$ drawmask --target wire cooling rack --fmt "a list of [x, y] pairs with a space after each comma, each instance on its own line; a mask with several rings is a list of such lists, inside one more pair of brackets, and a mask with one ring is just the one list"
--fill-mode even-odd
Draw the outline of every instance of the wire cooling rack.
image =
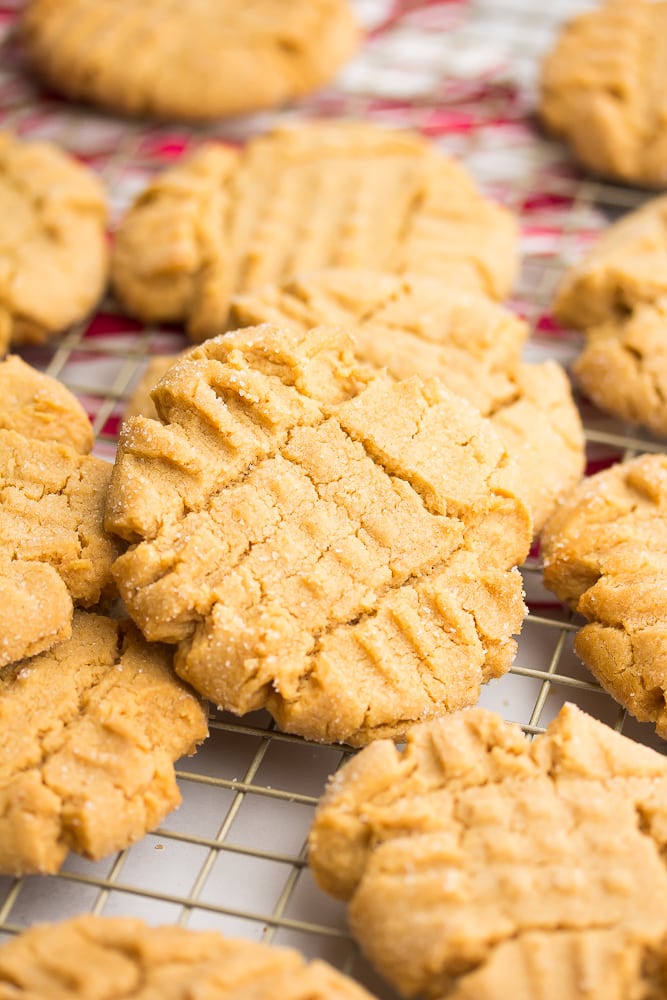
[[[449, 0], [359, 0], [356, 7], [369, 33], [362, 51], [331, 87], [297, 107], [199, 128], [128, 122], [68, 104], [40, 91], [23, 72], [13, 33], [17, 4], [0, 6], [0, 122], [23, 136], [53, 139], [99, 171], [108, 186], [115, 216], [153, 173], [211, 137], [238, 142], [280, 120], [343, 115], [424, 131], [444, 150], [464, 160], [484, 190], [516, 211], [522, 223], [524, 264], [513, 305], [531, 324], [528, 361], [554, 357], [566, 364], [580, 348], [579, 337], [555, 326], [548, 309], [563, 268], [582, 255], [605, 224], [643, 201], [643, 193], [586, 179], [574, 167], [565, 149], [542, 135], [533, 117], [537, 64], [561, 20], [591, 5], [572, 1], [538, 5], [529, 0]], [[60, 876], [0, 880], [0, 939], [38, 920], [63, 918], [82, 912], [140, 916], [152, 923], [177, 923], [300, 948], [306, 955], [323, 957], [352, 974], [385, 999], [392, 996], [360, 958], [346, 930], [344, 908], [318, 892], [306, 865], [305, 842], [314, 809], [327, 777], [345, 760], [345, 748], [311, 744], [276, 731], [267, 715], [259, 713], [240, 719], [214, 713], [210, 738], [195, 757], [178, 762], [183, 805], [159, 829], [128, 850], [97, 864], [70, 856]], [[530, 613], [523, 627], [516, 662], [508, 675], [486, 687], [480, 703], [521, 724], [528, 733], [540, 732], [567, 699], [638, 740], [665, 749], [651, 729], [628, 718], [592, 680], [573, 655], [571, 641], [577, 624], [542, 586], [539, 563], [534, 557], [523, 567]], [[142, 326], [120, 315], [112, 301], [106, 301], [97, 315], [52, 345], [23, 352], [27, 360], [62, 380], [80, 397], [94, 422], [97, 454], [112, 459], [125, 403], [151, 354], [176, 352], [186, 345], [180, 332]], [[591, 469], [640, 451], [663, 449], [658, 441], [599, 414], [581, 399]]]

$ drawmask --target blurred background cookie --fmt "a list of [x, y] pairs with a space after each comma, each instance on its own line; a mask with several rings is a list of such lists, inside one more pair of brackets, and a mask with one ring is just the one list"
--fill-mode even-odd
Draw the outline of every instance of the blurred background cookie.
[[234, 0], [198, 0], [183, 5], [166, 0], [62, 0], [28, 0], [21, 23], [22, 42], [30, 64], [45, 82], [62, 94], [130, 114], [195, 119], [203, 119], [272, 107], [310, 92], [330, 79], [356, 48], [361, 33], [347, 0], [256, 0], [252, 3], [239, 3]]
[[667, 196], [651, 200], [607, 229], [590, 252], [566, 273], [558, 289], [553, 311], [562, 322], [584, 330], [586, 339], [582, 352], [572, 365], [573, 375], [586, 394], [599, 408], [620, 418], [649, 428], [656, 434], [667, 437]]
[[48, 143], [22, 141], [0, 132], [0, 352], [9, 346], [45, 341], [87, 315], [98, 302], [106, 287], [108, 264], [105, 231], [107, 216], [106, 196], [102, 186], [93, 173], [66, 153]]
[[546, 127], [569, 142], [578, 160], [593, 173], [631, 183], [659, 188], [667, 186], [667, 65], [664, 42], [667, 37], [667, 3], [648, 0], [609, 0], [599, 8], [577, 16], [566, 25], [542, 67], [540, 113]]
[[517, 226], [511, 213], [482, 196], [466, 171], [416, 133], [387, 130], [364, 123], [306, 123], [298, 128], [283, 128], [252, 141], [240, 152], [223, 145], [202, 147], [187, 161], [158, 175], [128, 210], [117, 230], [112, 262], [113, 288], [126, 310], [146, 321], [184, 323], [192, 340], [203, 340], [228, 328], [231, 296], [308, 271], [329, 267], [364, 268], [387, 272], [426, 274], [500, 299], [508, 294], [517, 270]]
[[116, 1000], [142, 1000], [167, 995], [173, 1000], [190, 1000], [195, 996], [212, 1000], [352, 1000], [372, 1000], [371, 995], [349, 978], [322, 961], [307, 962], [296, 950], [225, 937], [214, 931], [195, 930], [177, 926], [149, 926], [139, 919], [85, 915], [56, 924], [39, 924], [0, 947], [0, 996], [31, 999], [38, 995], [45, 1000], [100, 1000], [104, 997]]

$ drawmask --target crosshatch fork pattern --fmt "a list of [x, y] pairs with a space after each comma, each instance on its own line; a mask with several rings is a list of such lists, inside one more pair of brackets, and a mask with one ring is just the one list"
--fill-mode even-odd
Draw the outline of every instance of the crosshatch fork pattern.
[[[532, 332], [526, 355], [533, 362], [552, 356], [566, 364], [578, 350], [580, 338], [555, 326], [548, 310], [563, 268], [590, 246], [603, 225], [644, 201], [644, 193], [583, 178], [573, 166], [565, 150], [541, 134], [533, 119], [536, 65], [560, 20], [593, 4], [574, 0], [536, 6], [528, 0], [357, 0], [358, 11], [369, 31], [364, 51], [343, 71], [338, 83], [292, 109], [198, 128], [129, 122], [69, 106], [39, 91], [21, 71], [13, 28], [19, 2], [0, 5], [0, 122], [23, 136], [53, 139], [98, 169], [109, 187], [115, 217], [150, 175], [212, 136], [236, 143], [280, 120], [345, 115], [424, 131], [443, 150], [463, 159], [484, 190], [518, 213], [522, 226], [523, 268], [512, 305], [529, 320]], [[263, 712], [240, 719], [212, 712], [211, 737], [196, 756], [179, 762], [178, 775], [184, 803], [159, 829], [128, 850], [96, 864], [71, 856], [60, 876], [0, 880], [0, 940], [38, 920], [63, 918], [82, 912], [141, 916], [153, 923], [174, 923], [293, 946], [353, 973], [382, 997], [392, 997], [359, 957], [345, 927], [344, 907], [319, 893], [306, 866], [305, 842], [313, 811], [327, 778], [349, 755], [345, 747], [314, 745], [278, 732]], [[651, 728], [632, 721], [596, 684], [572, 654], [572, 638], [578, 624], [542, 587], [538, 554], [523, 567], [529, 614], [520, 637], [518, 657], [509, 674], [485, 688], [480, 703], [521, 724], [528, 734], [540, 733], [568, 699], [630, 736], [664, 751]], [[99, 455], [112, 460], [125, 402], [151, 354], [176, 352], [187, 345], [179, 331], [144, 327], [122, 315], [109, 298], [94, 317], [51, 345], [22, 351], [25, 359], [59, 378], [81, 398], [93, 421]], [[591, 470], [642, 451], [662, 451], [662, 442], [601, 415], [581, 399]]]

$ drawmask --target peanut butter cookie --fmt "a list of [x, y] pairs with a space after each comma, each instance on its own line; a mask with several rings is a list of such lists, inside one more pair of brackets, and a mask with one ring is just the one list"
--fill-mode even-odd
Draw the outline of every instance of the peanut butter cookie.
[[[30, 439], [71, 445], [76, 452], [86, 454], [92, 448], [93, 436], [90, 420], [76, 398], [58, 381], [35, 370], [15, 355], [0, 362], [0, 432], [9, 431], [15, 436], [9, 438], [18, 448], [5, 450], [5, 466], [0, 468], [3, 495], [0, 501], [0, 521], [2, 536], [0, 543], [0, 665], [37, 653], [70, 636], [73, 605], [65, 580], [49, 562], [27, 561], [18, 554], [22, 547], [23, 555], [32, 558], [35, 550], [34, 517], [29, 517], [33, 529], [16, 512], [16, 494], [13, 503], [14, 517], [2, 518], [12, 504], [11, 494], [17, 487], [15, 461], [23, 462]], [[54, 541], [57, 548], [67, 530], [63, 522]], [[36, 500], [41, 486], [36, 481], [27, 488]], [[96, 461], [89, 465], [89, 473], [98, 469]], [[67, 447], [72, 463], [79, 463]], [[106, 574], [108, 579], [110, 563], [107, 557]], [[114, 545], [111, 558], [115, 556], [116, 550]], [[40, 524], [45, 525], [40, 513]]]
[[586, 330], [586, 345], [572, 366], [573, 375], [588, 397], [602, 410], [622, 419], [648, 428], [658, 436], [667, 437], [667, 295], [653, 303], [636, 307], [631, 316], [625, 321], [604, 323]]
[[391, 273], [421, 272], [502, 299], [514, 280], [517, 261], [517, 225], [508, 211], [482, 197], [464, 169], [415, 133], [390, 131], [359, 123], [339, 122], [280, 129], [250, 142], [241, 152], [219, 145], [204, 146], [192, 158], [158, 176], [127, 212], [118, 229], [112, 263], [114, 287], [125, 308], [147, 321], [185, 322], [192, 340], [201, 340], [226, 330], [231, 296], [299, 273], [330, 267], [363, 267]]
[[174, 926], [149, 927], [139, 920], [85, 915], [58, 924], [34, 926], [0, 947], [0, 1000], [72, 1000], [153, 1000], [156, 996], [179, 1000], [275, 1000], [371, 1000], [371, 996], [356, 983], [321, 960], [307, 963], [296, 951], [243, 940], [227, 939], [214, 931], [196, 931]]
[[667, 760], [661, 755], [618, 734], [567, 704], [543, 735], [528, 743], [518, 728], [479, 708], [411, 728], [403, 751], [385, 739], [366, 748], [333, 777], [318, 808], [309, 839], [309, 862], [322, 889], [348, 901], [352, 933], [376, 968], [405, 996], [486, 1000], [596, 1000], [663, 996], [656, 988], [664, 982], [667, 921], [667, 874], [664, 849], [667, 826]]
[[103, 525], [104, 504], [112, 466], [99, 458], [80, 454], [72, 448], [50, 440], [41, 441], [0, 427], [0, 590], [7, 599], [0, 613], [0, 622], [7, 628], [0, 643], [0, 665], [42, 651], [69, 635], [73, 603], [86, 607], [97, 604], [103, 595], [112, 590], [111, 565], [121, 549], [117, 540], [105, 532]]
[[9, 344], [36, 343], [43, 342], [84, 317], [92, 310], [104, 291], [108, 268], [105, 232], [107, 214], [106, 199], [102, 186], [91, 172], [52, 144], [20, 141], [5, 133], [0, 133], [0, 350], [3, 354]]
[[347, 0], [255, 0], [251, 5], [227, 0], [193, 0], [185, 6], [165, 0], [86, 0], [28, 0], [22, 20], [22, 37], [29, 61], [48, 84], [64, 95], [134, 115], [206, 119], [271, 107], [308, 93], [328, 81], [355, 50], [361, 33]]
[[199, 701], [171, 672], [171, 652], [163, 645], [146, 643], [133, 626], [79, 610], [74, 615], [72, 637], [47, 652], [0, 669], [0, 873], [52, 873], [59, 869], [69, 849], [96, 859], [128, 845], [156, 826], [180, 801], [172, 762], [193, 749], [207, 734], [206, 716]]
[[524, 611], [518, 565], [526, 555], [532, 531], [527, 509], [502, 481], [509, 459], [499, 438], [478, 412], [435, 380], [394, 381], [355, 360], [349, 339], [341, 330], [322, 327], [308, 332], [265, 325], [212, 339], [174, 365], [152, 393], [160, 421], [135, 416], [124, 424], [108, 500], [106, 526], [136, 544], [115, 563], [114, 575], [129, 611], [147, 638], [179, 643], [176, 671], [209, 699], [239, 714], [265, 705], [284, 729], [316, 739], [363, 743], [380, 734], [401, 734], [412, 720], [440, 714], [476, 700], [481, 683], [509, 668]]
[[542, 538], [545, 585], [590, 621], [575, 637], [575, 651], [604, 687], [639, 720], [655, 722], [658, 733], [667, 738], [667, 669], [663, 652], [667, 647], [667, 617], [662, 603], [667, 579], [667, 455], [644, 455], [629, 462], [616, 465], [582, 482], [568, 497], [546, 525]]
[[451, 390], [475, 405], [484, 416], [489, 416], [513, 459], [511, 489], [523, 499], [532, 515], [535, 532], [539, 531], [557, 502], [584, 474], [584, 434], [566, 374], [556, 362], [534, 365], [520, 363], [521, 351], [527, 332], [526, 325], [513, 314], [478, 293], [461, 291], [428, 277], [379, 275], [361, 271], [329, 270], [234, 298], [231, 317], [241, 325], [263, 322], [292, 323], [305, 330], [319, 324], [339, 324], [353, 333], [355, 354], [360, 360], [385, 368], [393, 378], [400, 379], [414, 375], [438, 378]]
[[88, 454], [92, 448], [94, 439], [90, 420], [78, 400], [61, 382], [34, 369], [17, 356], [10, 356], [0, 363], [0, 428], [15, 431], [26, 437], [68, 445], [81, 454]]
[[586, 344], [572, 367], [574, 377], [590, 399], [601, 409], [622, 419], [648, 427], [657, 435], [667, 436], [667, 202], [667, 196], [652, 200], [608, 229], [591, 252], [565, 276], [553, 309], [561, 322], [585, 329]]
[[546, 126], [569, 142], [581, 163], [596, 174], [651, 187], [667, 187], [667, 3], [647, 0], [609, 0], [598, 9], [579, 15], [567, 24], [544, 63], [542, 72], [540, 113]]
[[554, 312], [561, 322], [579, 329], [586, 329], [605, 323], [625, 321], [637, 306], [653, 303], [667, 293], [667, 196], [649, 199], [641, 208], [627, 214], [604, 231], [593, 248], [580, 263], [571, 268], [560, 285], [554, 305]]

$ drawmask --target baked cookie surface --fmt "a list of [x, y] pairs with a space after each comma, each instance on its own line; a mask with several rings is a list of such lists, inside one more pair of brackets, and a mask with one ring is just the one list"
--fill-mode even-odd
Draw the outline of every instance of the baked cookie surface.
[[561, 322], [579, 329], [586, 329], [603, 323], [624, 321], [639, 305], [652, 303], [662, 296], [667, 295], [667, 196], [650, 199], [638, 209], [627, 214], [603, 231], [596, 244], [583, 260], [567, 272], [558, 290], [553, 311]]
[[171, 652], [163, 645], [146, 643], [133, 626], [92, 613], [75, 611], [71, 638], [54, 646], [50, 651], [2, 668], [0, 676], [0, 869], [4, 874], [51, 873], [58, 870], [69, 849], [96, 859], [129, 845], [158, 824], [180, 801], [172, 762], [193, 749], [207, 734], [206, 716], [197, 698], [171, 673]]
[[340, 326], [352, 332], [355, 355], [362, 361], [387, 370], [394, 379], [435, 376], [441, 379], [451, 391], [467, 399], [487, 417], [516, 397], [516, 390], [512, 375], [519, 365], [528, 330], [526, 324], [513, 313], [479, 293], [464, 291], [430, 277], [414, 275], [389, 275], [360, 270], [330, 269], [288, 280], [278, 285], [268, 285], [232, 299], [231, 320], [238, 328], [262, 323], [291, 324], [304, 331], [319, 325]]
[[224, 937], [215, 931], [196, 931], [174, 926], [149, 927], [138, 919], [86, 916], [50, 925], [36, 925], [0, 947], [0, 999], [61, 1000], [75, 996], [87, 1000], [151, 1000], [156, 997], [190, 1000], [195, 996], [213, 1000], [271, 1000], [275, 998], [289, 1000], [371, 1000], [371, 994], [323, 961], [306, 962], [295, 950]]
[[96, 604], [105, 593], [113, 589], [110, 569], [120, 550], [117, 540], [103, 530], [105, 496], [112, 469], [107, 463], [88, 454], [93, 444], [92, 426], [79, 402], [60, 382], [34, 369], [14, 355], [0, 362], [0, 646], [0, 666], [37, 653], [70, 636], [73, 602], [87, 607]]
[[22, 141], [0, 132], [0, 349], [4, 352], [10, 344], [37, 343], [45, 341], [88, 314], [100, 298], [106, 285], [108, 265], [105, 231], [107, 215], [106, 196], [100, 183], [89, 170], [52, 144]]
[[581, 163], [596, 174], [651, 187], [667, 187], [667, 133], [664, 128], [667, 109], [667, 3], [647, 0], [609, 0], [598, 8], [578, 16], [566, 25], [542, 67], [540, 113], [547, 128], [566, 139]]
[[590, 400], [602, 410], [622, 419], [648, 428], [658, 436], [667, 437], [667, 295], [651, 304], [637, 306], [627, 320], [600, 324], [586, 330], [586, 345], [571, 367], [573, 375]]
[[0, 362], [0, 428], [14, 431], [26, 437], [68, 445], [81, 454], [86, 454], [91, 451], [94, 439], [91, 423], [79, 401], [62, 383], [33, 368], [15, 354]]
[[354, 935], [373, 964], [403, 995], [448, 998], [583, 1000], [662, 995], [640, 990], [652, 982], [642, 961], [657, 952], [663, 959], [667, 914], [664, 850], [667, 809], [667, 762], [662, 755], [630, 741], [572, 706], [565, 706], [543, 735], [529, 743], [518, 728], [479, 708], [411, 728], [403, 751], [384, 739], [366, 748], [333, 776], [317, 810], [309, 841], [309, 862], [322, 889], [349, 901], [349, 922]]
[[[14, 431], [0, 429], [0, 575], [21, 573], [16, 564], [29, 563], [46, 565], [56, 571], [60, 584], [52, 574], [43, 574], [43, 581], [51, 580], [55, 588], [54, 600], [64, 613], [67, 607], [63, 597], [63, 586], [75, 604], [86, 607], [96, 605], [103, 595], [112, 591], [111, 565], [121, 550], [118, 540], [105, 531], [103, 522], [106, 493], [112, 470], [109, 463], [89, 455], [81, 455], [66, 445], [26, 437]], [[32, 616], [22, 622], [20, 634], [32, 634], [32, 642], [37, 642], [44, 623], [42, 616]], [[44, 633], [44, 650], [52, 643], [53, 623]], [[18, 617], [18, 610], [10, 606], [2, 613]], [[20, 655], [41, 651], [31, 644]], [[39, 591], [40, 601], [48, 602], [47, 593]], [[0, 654], [0, 663], [8, 661]]]
[[527, 510], [501, 481], [509, 459], [499, 438], [477, 411], [433, 380], [394, 382], [354, 360], [349, 339], [338, 329], [322, 327], [306, 333], [267, 325], [212, 339], [171, 368], [152, 394], [161, 421], [137, 417], [125, 422], [109, 494], [106, 526], [136, 544], [114, 564], [114, 576], [127, 608], [147, 638], [179, 643], [176, 671], [213, 702], [239, 714], [266, 706], [282, 728], [316, 739], [363, 743], [380, 734], [402, 732], [412, 719], [438, 714], [477, 700], [480, 684], [510, 667], [523, 614], [520, 573], [514, 568], [526, 556], [532, 530]]
[[558, 291], [554, 306], [555, 315], [564, 323], [584, 329], [586, 338], [583, 350], [572, 366], [573, 375], [586, 394], [600, 409], [620, 418], [647, 427], [659, 436], [667, 436], [667, 407], [665, 403], [667, 388], [667, 196], [651, 200], [607, 229], [589, 254], [567, 273]]
[[506, 309], [477, 293], [461, 291], [428, 277], [379, 275], [361, 271], [329, 270], [285, 282], [282, 286], [268, 286], [232, 300], [232, 319], [242, 325], [265, 322], [292, 323], [305, 330], [319, 324], [339, 324], [353, 333], [355, 355], [362, 361], [384, 368], [393, 378], [402, 379], [414, 375], [439, 378], [447, 388], [474, 404], [484, 416], [489, 416], [513, 459], [511, 487], [525, 502], [532, 515], [535, 532], [539, 531], [556, 503], [584, 474], [584, 438], [580, 419], [563, 369], [555, 362], [534, 365], [521, 363], [521, 350], [528, 332], [525, 323]]
[[256, 0], [251, 5], [230, 0], [190, 0], [186, 7], [166, 0], [145, 0], [139, 5], [129, 0], [30, 0], [23, 14], [21, 32], [28, 59], [41, 77], [53, 88], [71, 98], [80, 99], [134, 115], [204, 119], [271, 107], [308, 93], [329, 80], [358, 45], [360, 31], [347, 0]]
[[188, 160], [156, 177], [130, 208], [118, 227], [111, 268], [116, 293], [128, 311], [148, 321], [186, 322], [190, 338], [198, 341], [226, 330], [231, 296], [293, 275], [327, 267], [366, 268], [392, 273], [421, 272], [500, 299], [509, 291], [517, 267], [517, 230], [511, 213], [481, 196], [467, 172], [416, 133], [391, 131], [361, 123], [341, 122], [280, 129], [249, 142], [241, 152], [222, 146], [204, 146]]
[[590, 477], [576, 487], [546, 525], [542, 537], [545, 585], [590, 621], [576, 634], [575, 651], [604, 687], [640, 721], [653, 721], [659, 734], [667, 737], [667, 671], [662, 651], [667, 647], [667, 614], [664, 598], [667, 581], [667, 455], [644, 455]]

